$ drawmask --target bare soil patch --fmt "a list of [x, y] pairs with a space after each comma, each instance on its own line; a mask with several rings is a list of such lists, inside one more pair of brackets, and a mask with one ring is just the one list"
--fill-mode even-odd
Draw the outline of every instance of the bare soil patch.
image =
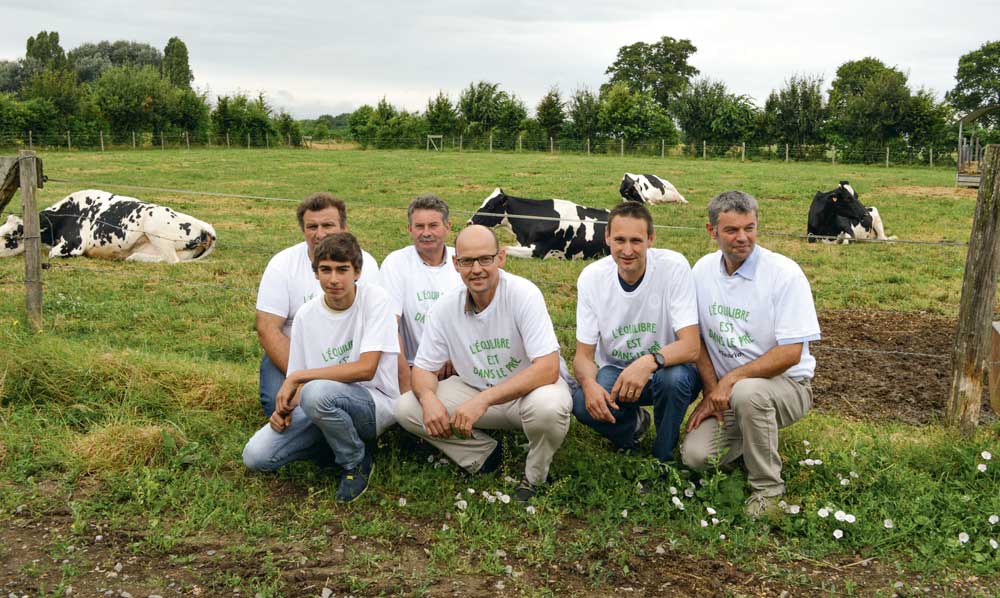
[[[942, 419], [950, 383], [951, 361], [956, 319], [918, 312], [899, 312], [864, 310], [829, 310], [819, 314], [823, 340], [810, 346], [818, 362], [813, 383], [815, 405], [818, 410], [858, 420], [881, 421], [891, 420], [912, 424], [925, 424]], [[989, 405], [988, 390], [984, 385], [981, 422], [992, 422], [996, 417]]]
[[969, 188], [947, 187], [898, 186], [886, 187], [878, 189], [879, 194], [894, 194], [920, 198], [942, 198], [965, 199], [976, 199], [978, 190]]

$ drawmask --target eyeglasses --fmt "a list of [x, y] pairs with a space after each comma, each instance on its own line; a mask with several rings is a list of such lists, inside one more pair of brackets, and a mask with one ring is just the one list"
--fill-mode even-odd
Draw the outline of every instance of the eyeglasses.
[[471, 268], [477, 261], [481, 267], [487, 267], [493, 264], [495, 259], [498, 255], [498, 253], [490, 255], [483, 255], [476, 257], [457, 257], [456, 261], [459, 267], [464, 268]]

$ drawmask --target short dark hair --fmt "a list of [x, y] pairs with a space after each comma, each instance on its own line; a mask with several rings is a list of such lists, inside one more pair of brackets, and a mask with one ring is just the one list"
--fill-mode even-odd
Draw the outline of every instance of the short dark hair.
[[304, 214], [308, 211], [320, 211], [327, 208], [332, 207], [338, 210], [341, 228], [346, 227], [347, 221], [346, 203], [341, 199], [327, 192], [318, 192], [307, 197], [298, 205], [297, 212], [297, 219], [301, 229], [304, 229]]
[[442, 216], [443, 222], [449, 222], [449, 208], [446, 202], [441, 199], [437, 196], [432, 194], [425, 194], [417, 197], [410, 202], [408, 209], [408, 223], [412, 225], [412, 216], [415, 210], [433, 210], [439, 212]]
[[610, 212], [608, 218], [607, 231], [610, 236], [611, 224], [614, 218], [619, 217], [625, 217], [637, 219], [645, 221], [647, 225], [647, 236], [652, 237], [654, 233], [653, 219], [651, 214], [644, 204], [628, 201], [624, 201], [614, 207]]
[[324, 238], [315, 248], [313, 253], [312, 266], [314, 272], [318, 271], [319, 262], [325, 260], [339, 262], [349, 262], [357, 272], [361, 272], [363, 264], [362, 250], [356, 238], [350, 232], [341, 232], [332, 234]]
[[758, 203], [754, 197], [742, 191], [734, 190], [722, 192], [710, 200], [707, 210], [710, 223], [714, 228], [718, 223], [720, 213], [735, 212], [742, 214], [753, 214], [756, 218], [758, 215]]

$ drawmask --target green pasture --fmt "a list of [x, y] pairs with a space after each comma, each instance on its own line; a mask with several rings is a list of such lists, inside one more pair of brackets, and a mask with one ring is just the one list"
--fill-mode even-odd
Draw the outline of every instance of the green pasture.
[[[56, 259], [44, 273], [44, 332], [32, 335], [24, 326], [23, 259], [0, 260], [0, 526], [12, 518], [70, 508], [76, 533], [86, 538], [93, 526], [135, 531], [132, 551], [170, 556], [177, 547], [204, 535], [216, 538], [245, 566], [240, 574], [218, 575], [212, 583], [278, 596], [290, 593], [295, 582], [281, 573], [290, 558], [324, 552], [347, 536], [360, 538], [365, 547], [347, 551], [333, 582], [341, 591], [359, 594], [418, 594], [453, 576], [491, 575], [522, 595], [565, 593], [568, 568], [584, 587], [609, 590], [627, 583], [643, 559], [661, 546], [753, 568], [769, 562], [768, 575], [794, 585], [799, 561], [836, 562], [874, 556], [905, 576], [997, 578], [1000, 558], [988, 542], [1000, 533], [987, 519], [1000, 511], [1000, 465], [982, 459], [981, 451], [1000, 452], [994, 428], [966, 440], [939, 428], [860, 423], [814, 414], [781, 434], [790, 502], [802, 507], [772, 527], [742, 517], [742, 478], [716, 474], [686, 498], [687, 472], [667, 469], [668, 483], [654, 485], [663, 468], [648, 458], [614, 455], [596, 436], [574, 424], [553, 466], [554, 481], [529, 514], [521, 505], [486, 502], [482, 491], [511, 492], [526, 453], [517, 436], [507, 437], [504, 473], [463, 480], [451, 466], [429, 464], [440, 456], [395, 431], [383, 436], [372, 488], [356, 505], [335, 505], [336, 472], [303, 462], [272, 476], [249, 474], [239, 461], [243, 443], [262, 422], [255, 381], [260, 352], [253, 326], [256, 285], [271, 254], [300, 240], [292, 202], [191, 195], [181, 190], [299, 199], [314, 191], [329, 190], [348, 201], [350, 229], [377, 259], [407, 243], [405, 208], [412, 196], [430, 191], [450, 202], [456, 229], [496, 186], [517, 197], [561, 197], [598, 208], [615, 205], [622, 172], [655, 173], [673, 182], [690, 204], [656, 206], [657, 246], [680, 250], [692, 263], [714, 248], [704, 230], [706, 203], [717, 192], [737, 188], [761, 201], [761, 244], [796, 259], [809, 277], [818, 309], [861, 308], [956, 315], [966, 255], [965, 247], [932, 243], [968, 241], [976, 193], [955, 191], [953, 170], [796, 163], [501, 153], [445, 154], [416, 151], [298, 151], [196, 150], [42, 154], [49, 181], [38, 197], [43, 207], [78, 189], [97, 188], [169, 205], [213, 224], [220, 236], [216, 250], [206, 261], [176, 266]], [[929, 244], [808, 244], [802, 238], [812, 195], [845, 180], [881, 212], [888, 234]], [[586, 262], [508, 260], [508, 270], [537, 281], [545, 296], [568, 362], [574, 347], [575, 279]], [[406, 546], [416, 546], [419, 566], [400, 572], [391, 563]], [[816, 515], [827, 504], [858, 517], [853, 525]], [[64, 576], [61, 585], [39, 580], [39, 590], [56, 594], [73, 580]], [[840, 594], [857, 590], [849, 579], [830, 587]], [[672, 485], [687, 504], [682, 512], [671, 501]], [[701, 527], [708, 505], [720, 522]], [[819, 467], [798, 463], [809, 457], [823, 460]], [[506, 565], [530, 575], [507, 575]], [[178, 190], [133, 190], [130, 185]], [[456, 509], [457, 493], [469, 506]], [[21, 210], [16, 198], [7, 211]]]

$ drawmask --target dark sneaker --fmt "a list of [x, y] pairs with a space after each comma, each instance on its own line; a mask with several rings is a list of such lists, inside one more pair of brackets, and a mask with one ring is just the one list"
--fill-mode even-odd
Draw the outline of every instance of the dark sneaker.
[[537, 493], [537, 487], [529, 482], [527, 479], [522, 479], [514, 491], [515, 498], [520, 502], [525, 503], [530, 501]]
[[638, 410], [637, 417], [636, 427], [633, 438], [633, 446], [637, 447], [641, 442], [648, 432], [651, 426], [652, 420], [651, 414], [646, 410], [640, 407]]
[[347, 503], [352, 502], [363, 494], [367, 488], [374, 466], [373, 460], [370, 451], [366, 449], [365, 454], [361, 462], [354, 469], [345, 469], [342, 474], [336, 496], [337, 502]]
[[487, 474], [496, 471], [502, 463], [502, 443], [498, 439], [496, 446], [483, 463], [478, 472], [479, 473]]

